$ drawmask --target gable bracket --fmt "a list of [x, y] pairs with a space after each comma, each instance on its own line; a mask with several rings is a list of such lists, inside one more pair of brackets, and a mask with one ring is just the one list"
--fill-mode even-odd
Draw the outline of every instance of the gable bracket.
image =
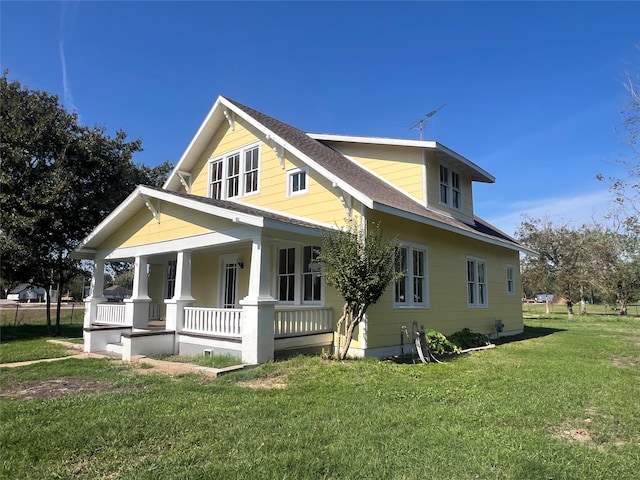
[[347, 220], [352, 220], [352, 196], [348, 194], [345, 194], [341, 187], [336, 183], [334, 181], [333, 185], [344, 208]]
[[275, 138], [268, 134], [267, 134], [265, 138], [265, 142], [266, 142], [268, 146], [272, 148], [279, 161], [280, 165], [283, 170], [285, 169], [284, 156], [285, 158], [285, 150], [284, 146], [276, 142]]
[[235, 131], [235, 115], [233, 111], [229, 112], [229, 110], [225, 109], [223, 111], [224, 115], [227, 120], [232, 131]]
[[184, 186], [186, 193], [191, 193], [191, 187], [192, 177], [191, 173], [190, 173], [183, 171], [177, 171], [176, 174], [177, 174], [182, 185]]
[[157, 201], [157, 208], [155, 208], [148, 197], [140, 193], [140, 197], [144, 200], [146, 206], [152, 214], [157, 223], [160, 223], [160, 200]]

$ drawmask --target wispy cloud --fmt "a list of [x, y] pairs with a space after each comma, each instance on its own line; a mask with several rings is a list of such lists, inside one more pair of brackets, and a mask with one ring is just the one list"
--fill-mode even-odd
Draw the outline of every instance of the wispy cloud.
[[484, 219], [509, 234], [513, 234], [525, 217], [549, 219], [559, 224], [565, 224], [575, 227], [579, 227], [584, 224], [590, 224], [603, 221], [605, 215], [611, 207], [611, 195], [608, 189], [570, 196], [558, 196], [527, 200], [512, 203], [498, 208], [484, 208], [484, 210], [494, 210], [493, 214], [484, 214]]
[[59, 34], [59, 52], [61, 64], [63, 87], [64, 96], [63, 99], [64, 104], [69, 110], [77, 112], [77, 108], [73, 96], [70, 79], [69, 80], [65, 51], [65, 36], [68, 30], [70, 30], [75, 22], [75, 18], [77, 14], [79, 2], [62, 1], [60, 11]]

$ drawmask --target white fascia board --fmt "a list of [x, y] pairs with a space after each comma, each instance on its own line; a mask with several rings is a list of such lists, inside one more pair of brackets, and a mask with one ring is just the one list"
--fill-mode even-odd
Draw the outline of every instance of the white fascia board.
[[381, 204], [376, 204], [375, 210], [404, 218], [455, 233], [487, 243], [503, 247], [512, 250], [532, 255], [536, 255], [536, 252], [514, 244], [495, 238], [488, 237], [477, 233], [467, 231], [467, 230], [449, 225], [438, 221], [400, 210]]
[[133, 207], [135, 202], [140, 202], [139, 195], [141, 188], [139, 185], [135, 190], [102, 221], [98, 226], [94, 228], [92, 232], [84, 238], [72, 253], [72, 257], [77, 258], [83, 252], [89, 252], [93, 249], [86, 249], [83, 247], [93, 239], [98, 236], [114, 222], [119, 216], [124, 215], [125, 211]]
[[266, 136], [272, 138], [286, 150], [293, 154], [317, 172], [338, 186], [344, 191], [364, 204], [371, 207], [373, 203], [372, 199], [366, 196], [361, 192], [355, 189], [350, 185], [339, 178], [329, 171], [317, 164], [314, 160], [291, 145], [279, 136], [267, 128], [262, 124], [232, 104], [225, 101], [223, 96], [220, 101], [228, 108], [233, 110], [235, 114], [239, 116], [245, 121], [261, 132]]
[[[183, 165], [194, 155], [199, 157], [202, 146], [202, 142], [209, 142], [211, 130], [215, 128], [220, 123], [213, 121], [215, 114], [218, 109], [223, 97], [219, 96], [212, 107], [189, 144], [178, 162], [168, 177], [162, 188], [165, 189], [169, 189], [175, 181], [179, 181], [177, 176], [177, 172], [183, 169]], [[192, 170], [189, 168], [185, 170]]]
[[477, 181], [482, 181], [485, 183], [495, 183], [495, 177], [488, 172], [477, 165], [465, 157], [452, 150], [445, 146], [437, 142], [433, 142], [436, 144], [435, 149], [440, 151], [451, 157], [473, 170], [480, 175], [483, 179]]
[[443, 145], [435, 141], [419, 140], [401, 139], [381, 137], [370, 137], [324, 134], [307, 133], [308, 136], [316, 140], [325, 141], [368, 144], [392, 146], [413, 147], [436, 150], [441, 152], [461, 163], [478, 174], [485, 183], [495, 183], [495, 177], [465, 157]]

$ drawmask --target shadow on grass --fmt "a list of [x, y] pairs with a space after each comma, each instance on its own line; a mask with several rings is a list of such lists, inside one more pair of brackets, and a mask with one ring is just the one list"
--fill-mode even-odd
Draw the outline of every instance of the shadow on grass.
[[[506, 337], [502, 337], [492, 342], [496, 347], [515, 342], [523, 341], [548, 336], [555, 333], [567, 331], [566, 329], [562, 329], [545, 327], [537, 327], [525, 326], [523, 333], [517, 335]], [[406, 353], [402, 355], [384, 358], [383, 361], [391, 362], [399, 364], [418, 364], [422, 363], [417, 353]], [[455, 361], [463, 357], [465, 353], [461, 354], [435, 354], [435, 356], [440, 363], [447, 363]]]
[[[0, 330], [0, 339], [2, 343], [23, 340], [29, 340], [48, 337], [56, 337], [48, 331], [46, 325], [19, 325], [17, 326], [3, 326]], [[82, 337], [83, 324], [61, 324], [58, 337], [67, 338]], [[51, 327], [55, 329], [55, 325]]]
[[534, 327], [525, 325], [523, 333], [516, 335], [504, 337], [501, 337], [493, 342], [497, 346], [515, 342], [523, 341], [548, 336], [555, 333], [567, 331], [566, 329], [553, 328], [547, 327]]

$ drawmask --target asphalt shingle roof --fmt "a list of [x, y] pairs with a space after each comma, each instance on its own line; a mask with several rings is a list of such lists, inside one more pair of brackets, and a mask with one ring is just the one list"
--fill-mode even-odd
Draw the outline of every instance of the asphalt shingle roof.
[[478, 217], [474, 217], [474, 224], [469, 224], [427, 208], [388, 184], [357, 164], [323, 143], [310, 137], [305, 132], [226, 97], [224, 98], [249, 116], [253, 118], [301, 152], [311, 158], [321, 166], [375, 202], [401, 211], [406, 212], [452, 227], [489, 238], [512, 244], [516, 247], [524, 247], [512, 237], [494, 227]]

